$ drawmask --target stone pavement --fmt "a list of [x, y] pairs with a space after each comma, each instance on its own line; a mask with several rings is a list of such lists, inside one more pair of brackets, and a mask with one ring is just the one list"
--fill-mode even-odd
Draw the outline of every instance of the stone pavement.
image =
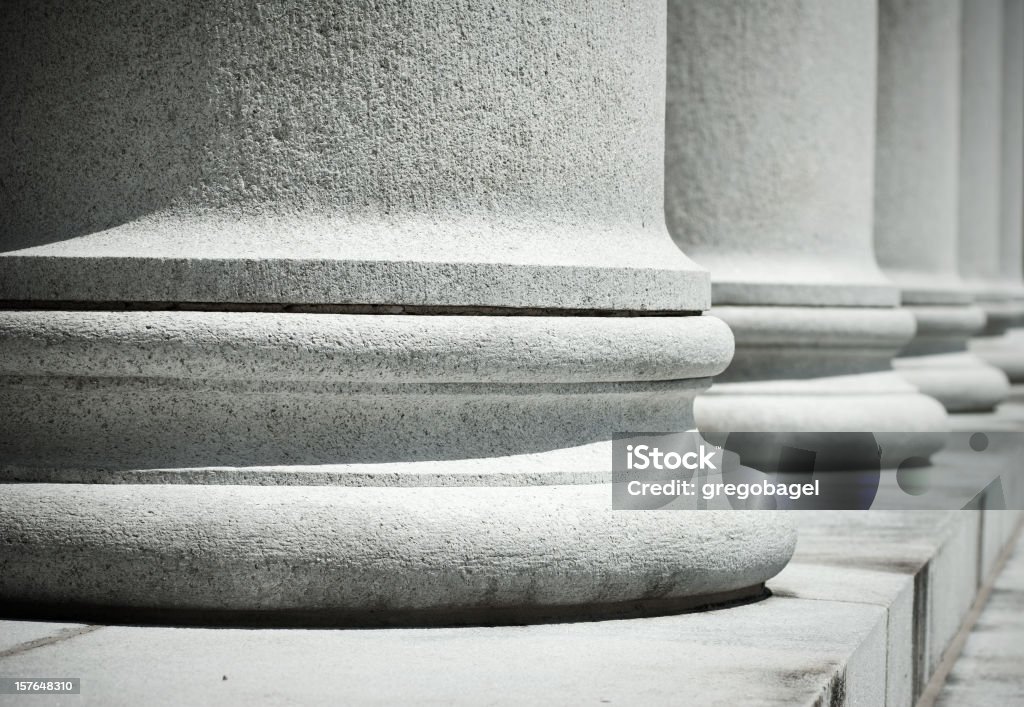
[[[360, 630], [179, 627], [0, 621], [0, 677], [81, 678], [81, 695], [19, 697], [0, 695], [0, 705], [158, 705], [481, 704], [557, 703], [561, 704], [826, 705], [911, 705], [923, 694], [971, 609], [980, 588], [991, 579], [1000, 549], [1006, 547], [1022, 514], [988, 509], [979, 511], [799, 511], [787, 513], [800, 533], [794, 558], [768, 585], [773, 596], [753, 603], [706, 612], [638, 619], [496, 627]], [[949, 681], [942, 704], [990, 704], [993, 694], [1006, 705], [1024, 686], [1018, 670], [1024, 641], [1013, 641], [1024, 627], [1024, 549], [1018, 547]], [[953, 416], [957, 429], [1019, 430], [1024, 413], [1020, 388], [996, 415]], [[935, 457], [937, 466], [952, 465], [969, 488], [972, 474], [988, 474], [977, 453], [950, 448]]]
[[1014, 552], [1002, 572], [996, 580], [988, 602], [966, 640], [963, 650], [949, 675], [936, 703], [941, 707], [963, 707], [1024, 704], [1024, 545], [1018, 542]]
[[[769, 585], [775, 595], [763, 601], [709, 612], [641, 619], [500, 627], [354, 630], [225, 629], [142, 626], [95, 626], [16, 621], [0, 621], [0, 677], [81, 678], [81, 695], [33, 696], [31, 705], [220, 705], [439, 704], [682, 704], [709, 705], [812, 704], [909, 705], [920, 692], [973, 601], [985, 528], [984, 514], [958, 511], [890, 511], [882, 512], [794, 512], [801, 540], [792, 563]], [[0, 704], [25, 704], [24, 697], [1, 696]]]

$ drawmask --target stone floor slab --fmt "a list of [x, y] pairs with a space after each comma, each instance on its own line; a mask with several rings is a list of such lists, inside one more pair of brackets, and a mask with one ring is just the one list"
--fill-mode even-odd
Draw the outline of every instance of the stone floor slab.
[[[218, 704], [395, 704], [415, 702], [429, 704], [679, 704], [734, 705], [811, 704], [843, 695], [852, 704], [876, 705], [884, 702], [884, 684], [876, 678], [885, 671], [885, 611], [873, 606], [774, 597], [755, 604], [712, 612], [637, 620], [495, 628], [359, 630], [263, 630], [112, 627], [0, 660], [2, 675], [81, 677], [81, 704], [125, 705]], [[61, 704], [60, 698], [36, 698], [33, 704]]]
[[988, 602], [968, 636], [962, 652], [949, 675], [936, 703], [941, 707], [963, 707], [1024, 704], [1024, 545], [1019, 542], [1005, 568], [996, 581]]

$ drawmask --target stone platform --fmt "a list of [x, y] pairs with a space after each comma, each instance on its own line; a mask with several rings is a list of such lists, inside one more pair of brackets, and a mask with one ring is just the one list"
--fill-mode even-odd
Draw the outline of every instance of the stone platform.
[[[33, 704], [292, 704], [496, 703], [757, 705], [762, 704], [911, 705], [926, 691], [980, 590], [992, 581], [998, 553], [1012, 542], [1021, 514], [1010, 510], [953, 511], [789, 512], [800, 534], [797, 551], [787, 568], [768, 583], [772, 597], [715, 611], [649, 618], [494, 627], [359, 630], [238, 628], [180, 628], [163, 626], [66, 624], [7, 620], [0, 623], [0, 676], [81, 677], [81, 697], [36, 697]], [[1024, 408], [1019, 397], [1004, 405], [997, 416], [955, 417], [957, 428], [1000, 420], [1006, 429], [1023, 429]], [[974, 468], [952, 451], [936, 455], [936, 464], [961, 464], [968, 480]]]
[[998, 704], [1019, 704], [1024, 702], [1024, 546], [1018, 543], [1005, 568], [996, 580], [987, 604], [966, 639], [963, 651], [955, 663], [938, 697], [937, 704], [943, 707], [968, 707]]

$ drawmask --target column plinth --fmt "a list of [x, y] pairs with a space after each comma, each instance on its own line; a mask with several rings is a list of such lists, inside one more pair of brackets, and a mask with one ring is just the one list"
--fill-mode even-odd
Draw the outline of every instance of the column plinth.
[[921, 391], [939, 400], [951, 412], [990, 410], [1010, 393], [1006, 375], [967, 351], [967, 341], [986, 326], [986, 312], [973, 303], [972, 291], [960, 276], [957, 246], [957, 214], [962, 10], [960, 0], [927, 1], [884, 0], [880, 5], [877, 128], [875, 172], [875, 248], [880, 265], [900, 290], [902, 305], [916, 317], [916, 334], [893, 363], [897, 370]]
[[879, 270], [872, 248], [872, 156], [874, 148], [876, 13], [870, 5], [851, 3], [814, 4], [777, 2], [762, 6], [743, 2], [709, 3], [687, 0], [669, 3], [669, 90], [667, 115], [666, 208], [670, 233], [685, 251], [712, 271], [714, 314], [729, 323], [736, 337], [736, 354], [729, 368], [696, 403], [697, 424], [706, 431], [867, 431], [898, 434], [900, 455], [926, 456], [939, 447], [948, 421], [940, 404], [917, 391], [892, 370], [891, 359], [914, 335], [914, 317], [899, 307], [899, 291]]
[[585, 3], [468, 9], [442, 2], [378, 9], [310, 2], [277, 11], [235, 3], [184, 2], [174, 6], [144, 2], [13, 9], [2, 24], [0, 117], [5, 135], [0, 268], [0, 399], [8, 413], [0, 425], [0, 565], [0, 600], [19, 606], [87, 613], [132, 610], [148, 616], [382, 624], [508, 621], [672, 611], [762, 595], [764, 582], [787, 563], [796, 538], [783, 519], [766, 514], [612, 512], [610, 438], [619, 432], [692, 429], [692, 400], [728, 362], [734, 345], [727, 325], [708, 314], [710, 278], [674, 245], [665, 228], [663, 202], [665, 9], [656, 2], [598, 10]]

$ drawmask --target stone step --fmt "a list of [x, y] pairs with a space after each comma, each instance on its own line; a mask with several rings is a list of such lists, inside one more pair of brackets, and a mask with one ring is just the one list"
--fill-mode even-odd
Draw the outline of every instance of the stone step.
[[[791, 512], [801, 535], [794, 561], [769, 585], [774, 595], [763, 601], [707, 612], [639, 619], [497, 627], [349, 630], [239, 629], [0, 622], [0, 674], [7, 676], [81, 678], [81, 704], [305, 704], [479, 703], [640, 704], [814, 704], [911, 705], [927, 683], [976, 596], [985, 532], [1005, 538], [1005, 523], [991, 523], [997, 511]], [[38, 698], [38, 704], [58, 704], [57, 698]]]

